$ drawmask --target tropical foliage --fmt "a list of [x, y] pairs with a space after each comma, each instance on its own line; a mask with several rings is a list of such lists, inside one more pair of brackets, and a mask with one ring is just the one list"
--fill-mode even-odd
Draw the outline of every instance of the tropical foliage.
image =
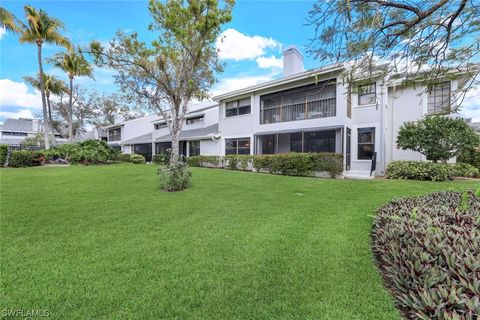
[[68, 137], [70, 142], [72, 142], [74, 137], [73, 120], [73, 81], [75, 77], [83, 76], [87, 76], [93, 78], [93, 70], [89, 63], [82, 54], [82, 53], [77, 50], [70, 50], [72, 51], [57, 53], [50, 61], [57, 67], [64, 71], [68, 75], [69, 81], [69, 92], [68, 115]]
[[42, 47], [44, 43], [54, 44], [60, 46], [70, 49], [71, 45], [70, 41], [59, 33], [64, 28], [64, 24], [59, 20], [50, 16], [43, 10], [38, 10], [28, 5], [24, 7], [26, 23], [25, 24], [4, 8], [0, 8], [0, 25], [8, 30], [19, 34], [19, 43], [27, 43], [36, 44], [37, 48], [37, 54], [39, 70], [39, 82], [42, 101], [43, 121], [45, 129], [44, 132], [45, 147], [49, 150], [50, 144], [48, 135], [51, 130], [51, 125], [49, 121], [48, 116], [45, 88], [42, 55]]
[[393, 201], [377, 211], [372, 234], [373, 252], [379, 268], [385, 282], [395, 298], [396, 302], [406, 319], [477, 319], [480, 315], [480, 242], [480, 195], [473, 192], [460, 193], [454, 192], [443, 192], [416, 198], [409, 198]]

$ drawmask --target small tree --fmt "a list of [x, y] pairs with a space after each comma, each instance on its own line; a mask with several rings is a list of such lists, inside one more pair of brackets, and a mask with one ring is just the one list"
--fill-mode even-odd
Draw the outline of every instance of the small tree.
[[170, 160], [171, 166], [177, 166], [179, 161], [179, 137], [188, 106], [193, 99], [202, 100], [208, 96], [208, 91], [215, 81], [215, 74], [222, 71], [222, 66], [219, 62], [215, 43], [220, 34], [222, 25], [231, 20], [231, 12], [233, 5], [233, 0], [220, 1], [216, 0], [181, 0], [161, 1], [149, 0], [149, 10], [154, 22], [149, 27], [150, 31], [158, 32], [157, 37], [149, 45], [139, 39], [137, 33], [127, 35], [121, 32], [117, 33], [117, 38], [104, 47], [98, 42], [93, 42], [90, 49], [98, 65], [109, 67], [117, 71], [116, 82], [129, 99], [158, 113], [166, 119], [172, 139], [172, 154]]
[[458, 156], [464, 150], [470, 149], [480, 144], [480, 138], [466, 122], [461, 118], [454, 118], [439, 116], [429, 116], [422, 120], [417, 122], [407, 122], [400, 127], [397, 142], [398, 147], [404, 150], [408, 149], [419, 152], [426, 156], [426, 158], [435, 162], [440, 161], [446, 162], [449, 159]]

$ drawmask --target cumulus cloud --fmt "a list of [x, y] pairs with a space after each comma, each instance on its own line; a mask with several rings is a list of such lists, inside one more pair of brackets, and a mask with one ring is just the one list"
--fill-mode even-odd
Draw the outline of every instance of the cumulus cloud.
[[276, 68], [283, 68], [283, 59], [281, 58], [277, 58], [273, 55], [269, 57], [264, 56], [260, 57], [259, 56], [256, 60], [258, 67], [263, 69]]
[[216, 46], [219, 51], [219, 59], [228, 59], [236, 61], [251, 59], [254, 59], [264, 55], [267, 48], [280, 48], [281, 46], [277, 40], [257, 35], [251, 36], [246, 35], [234, 29], [229, 28], [220, 35], [216, 42]]
[[31, 110], [29, 109], [21, 109], [17, 111], [0, 111], [0, 119], [5, 119], [10, 118], [14, 119], [23, 118], [34, 118], [34, 116]]
[[273, 75], [260, 75], [258, 76], [248, 76], [233, 78], [226, 78], [222, 79], [218, 85], [211, 91], [214, 96], [236, 90], [244, 88], [274, 79]]
[[30, 108], [34, 109], [41, 108], [42, 104], [41, 99], [41, 93], [37, 90], [30, 90], [28, 86], [23, 82], [16, 82], [9, 79], [0, 79], [0, 107], [17, 107]]
[[4, 27], [0, 27], [0, 39], [4, 38], [3, 37], [6, 33], [6, 29]]
[[477, 87], [467, 92], [467, 93], [460, 109], [460, 113], [463, 117], [468, 118], [472, 118], [472, 122], [480, 122], [480, 87]]

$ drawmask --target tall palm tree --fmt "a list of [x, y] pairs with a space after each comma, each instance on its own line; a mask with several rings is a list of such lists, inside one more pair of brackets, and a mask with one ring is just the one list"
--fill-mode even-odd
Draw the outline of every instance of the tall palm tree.
[[[60, 96], [63, 93], [68, 93], [68, 89], [64, 81], [61, 80], [52, 75], [44, 73], [43, 77], [44, 81], [44, 86], [47, 105], [48, 111], [48, 116], [50, 124], [53, 124], [51, 108], [50, 97], [52, 95]], [[33, 87], [40, 90], [40, 83], [39, 78], [29, 77], [22, 77], [27, 82]]]
[[69, 102], [68, 117], [69, 137], [69, 141], [72, 142], [73, 140], [73, 105], [72, 101], [73, 93], [73, 81], [75, 77], [83, 76], [87, 76], [93, 79], [93, 68], [81, 53], [79, 50], [70, 50], [72, 51], [57, 53], [51, 60], [55, 66], [67, 73], [69, 80]]
[[59, 20], [50, 16], [43, 10], [37, 10], [30, 6], [24, 6], [24, 10], [27, 23], [25, 24], [20, 21], [12, 14], [3, 8], [0, 8], [0, 22], [2, 26], [9, 30], [20, 34], [19, 43], [33, 43], [37, 45], [37, 54], [39, 69], [39, 75], [40, 89], [42, 100], [44, 130], [45, 146], [47, 150], [50, 146], [48, 132], [51, 127], [48, 121], [44, 79], [43, 75], [42, 52], [42, 44], [47, 43], [55, 44], [70, 49], [71, 45], [68, 39], [60, 34], [60, 30], [64, 28], [64, 24]]

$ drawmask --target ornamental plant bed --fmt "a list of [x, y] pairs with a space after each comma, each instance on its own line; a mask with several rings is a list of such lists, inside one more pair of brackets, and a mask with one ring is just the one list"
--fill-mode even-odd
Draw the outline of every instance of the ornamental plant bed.
[[373, 251], [377, 264], [386, 285], [391, 291], [402, 314], [408, 319], [479, 319], [480, 313], [480, 203], [479, 192], [470, 191], [465, 193], [449, 192], [436, 193], [421, 197], [400, 199], [389, 203], [378, 210], [372, 233]]

